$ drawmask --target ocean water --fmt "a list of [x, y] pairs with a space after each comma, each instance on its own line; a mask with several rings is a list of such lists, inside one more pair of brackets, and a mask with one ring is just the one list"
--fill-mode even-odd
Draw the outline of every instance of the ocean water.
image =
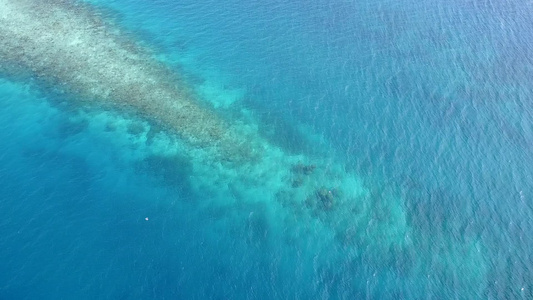
[[[96, 14], [121, 28], [123, 37], [152, 50], [154, 57], [182, 78], [204, 106], [211, 107], [220, 118], [247, 126], [267, 142], [265, 162], [243, 175], [247, 180], [233, 181], [241, 170], [222, 167], [202, 171], [193, 150], [165, 141], [165, 129], [156, 129], [149, 118], [98, 105], [84, 105], [78, 95], [60, 95], [55, 88], [61, 81], [44, 84], [3, 71], [0, 86], [0, 299], [533, 299], [533, 183], [533, 53], [533, 4], [519, 1], [315, 1], [250, 1], [90, 0]], [[271, 182], [289, 176], [283, 165], [291, 160], [286, 157], [304, 157], [340, 171], [339, 186], [356, 200], [328, 203], [327, 209], [307, 211], [306, 202], [291, 201], [295, 194]], [[255, 169], [264, 169], [270, 180], [262, 187], [253, 181], [264, 180]]]

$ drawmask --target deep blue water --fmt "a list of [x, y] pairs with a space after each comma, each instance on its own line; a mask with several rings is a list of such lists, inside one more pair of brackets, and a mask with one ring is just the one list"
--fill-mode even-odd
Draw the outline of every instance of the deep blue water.
[[[135, 38], [155, 48], [166, 63], [185, 78], [206, 100], [216, 104], [222, 117], [231, 115], [231, 109], [248, 108], [260, 125], [261, 134], [287, 151], [333, 156], [362, 177], [373, 193], [401, 197], [412, 231], [412, 247], [400, 250], [392, 247], [386, 256], [356, 255], [330, 260], [309, 234], [301, 248], [276, 235], [268, 213], [251, 216], [249, 207], [223, 211], [209, 208], [203, 194], [190, 188], [189, 169], [164, 169], [165, 162], [157, 159], [138, 165], [125, 158], [129, 152], [115, 138], [79, 120], [76, 108], [58, 104], [48, 90], [4, 77], [0, 84], [0, 299], [477, 299], [533, 299], [533, 206], [531, 199], [533, 176], [533, 3], [514, 1], [337, 1], [186, 1], [93, 0], [107, 17], [116, 21]], [[326, 141], [317, 146], [305, 137], [301, 127]]]

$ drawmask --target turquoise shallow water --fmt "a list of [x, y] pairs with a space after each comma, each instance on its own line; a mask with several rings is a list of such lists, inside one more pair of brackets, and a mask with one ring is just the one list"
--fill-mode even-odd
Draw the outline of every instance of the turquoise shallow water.
[[[319, 218], [337, 233], [333, 243], [319, 227], [295, 220], [280, 222], [281, 217], [280, 204], [237, 200], [253, 195], [216, 194], [196, 188], [194, 171], [185, 158], [177, 162], [158, 155], [137, 161], [136, 126], [129, 126], [127, 132], [102, 130], [100, 123], [121, 118], [120, 113], [93, 108], [81, 113], [74, 102], [65, 102], [45, 87], [15, 80], [7, 73], [0, 82], [0, 213], [0, 299], [400, 299], [532, 299], [533, 208], [531, 203], [533, 159], [532, 90], [533, 60], [529, 50], [533, 39], [532, 6], [527, 3], [479, 1], [412, 1], [308, 2], [184, 1], [93, 0], [100, 13], [129, 32], [129, 36], [156, 50], [161, 60], [178, 73], [224, 118], [230, 119], [244, 109], [261, 134], [288, 153], [303, 153], [325, 161], [335, 159], [360, 177], [370, 191], [374, 213], [363, 228], [347, 228], [328, 214]], [[384, 244], [388, 239], [368, 241], [375, 223], [395, 217], [398, 210], [405, 213], [409, 231], [391, 227], [384, 236], [397, 229], [406, 243]], [[401, 199], [400, 206], [386, 199]]]

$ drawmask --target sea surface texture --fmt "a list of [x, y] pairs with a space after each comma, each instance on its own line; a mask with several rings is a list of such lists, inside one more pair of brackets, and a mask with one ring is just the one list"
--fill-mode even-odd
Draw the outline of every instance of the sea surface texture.
[[533, 299], [533, 2], [508, 0], [362, 0], [356, 1], [200, 0], [0, 0], [0, 299], [476, 299]]

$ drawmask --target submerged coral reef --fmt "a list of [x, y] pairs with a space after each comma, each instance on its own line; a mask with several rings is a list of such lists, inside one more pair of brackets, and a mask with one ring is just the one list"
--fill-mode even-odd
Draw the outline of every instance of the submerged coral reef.
[[[302, 210], [309, 216], [324, 220], [333, 219], [342, 223], [359, 222], [359, 228], [370, 222], [371, 214], [365, 199], [366, 190], [354, 174], [346, 173], [340, 165], [327, 159], [313, 159], [304, 155], [289, 155], [279, 148], [265, 140], [253, 127], [230, 122], [218, 116], [213, 109], [203, 104], [185, 83], [152, 55], [148, 48], [130, 39], [116, 26], [100, 17], [91, 6], [80, 2], [64, 0], [39, 1], [33, 0], [0, 0], [0, 58], [2, 71], [9, 76], [35, 81], [37, 85], [48, 86], [57, 92], [68, 95], [80, 106], [89, 105], [111, 109], [140, 117], [176, 136], [185, 144], [197, 178], [197, 190], [219, 193], [227, 192], [237, 196], [242, 201], [260, 201], [270, 203], [281, 203], [284, 208], [290, 207], [289, 215]], [[143, 128], [129, 126], [125, 134], [142, 135]], [[406, 229], [405, 220], [389, 226], [403, 233]], [[402, 211], [398, 210], [399, 216], [383, 221], [403, 220]], [[402, 242], [401, 234], [395, 238]]]

